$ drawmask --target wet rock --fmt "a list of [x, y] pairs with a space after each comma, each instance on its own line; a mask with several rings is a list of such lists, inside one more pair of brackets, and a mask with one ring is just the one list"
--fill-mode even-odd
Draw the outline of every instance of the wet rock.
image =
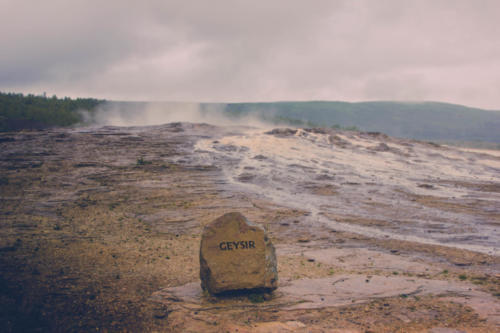
[[357, 182], [345, 182], [341, 184], [343, 185], [347, 185], [354, 186], [361, 185], [361, 183]]
[[328, 134], [333, 130], [326, 128], [305, 128], [304, 131], [309, 133], [322, 134]]
[[165, 128], [172, 132], [176, 133], [177, 132], [184, 132], [183, 123], [179, 122], [173, 122], [175, 123], [170, 123], [165, 125]]
[[381, 138], [386, 139], [390, 137], [385, 134], [380, 132], [373, 131], [371, 132], [367, 132], [363, 134], [367, 134], [369, 136], [377, 138]]
[[329, 142], [334, 145], [344, 148], [350, 145], [350, 142], [346, 140], [343, 139], [337, 135], [330, 135], [328, 138]]
[[316, 177], [315, 176], [315, 180], [325, 181], [326, 179], [326, 181], [331, 180], [335, 180], [335, 177], [327, 174], [322, 174], [320, 175]]
[[337, 188], [339, 187], [329, 184], [325, 185], [313, 186], [311, 188], [311, 193], [316, 194], [314, 195], [328, 196], [338, 195]]
[[217, 151], [230, 152], [236, 152], [238, 151], [238, 147], [234, 145], [228, 144], [226, 145], [218, 145], [214, 147]]
[[421, 188], [430, 189], [435, 189], [435, 186], [431, 184], [427, 184], [423, 183], [425, 184], [418, 184], [417, 186]]
[[468, 260], [460, 258], [457, 258], [450, 261], [455, 265], [459, 267], [464, 267], [473, 265], [472, 264], [472, 262]]
[[370, 148], [370, 150], [381, 152], [385, 152], [390, 151], [390, 147], [386, 144], [385, 143], [381, 143], [377, 146], [373, 147]]
[[171, 312], [166, 305], [162, 304], [156, 304], [158, 305], [154, 308], [153, 309], [153, 317], [157, 319], [163, 319], [167, 317], [168, 317], [169, 313]]
[[200, 270], [201, 286], [211, 294], [218, 294], [230, 291], [251, 290], [271, 291], [277, 288], [278, 277], [275, 250], [265, 231], [261, 226], [249, 221], [241, 214], [236, 212], [223, 215], [206, 226], [202, 234], [200, 250]]
[[284, 137], [296, 135], [297, 131], [296, 129], [284, 128], [277, 128], [275, 129], [274, 129], [265, 133], [265, 134], [272, 135], [279, 137]]
[[244, 172], [237, 177], [238, 181], [243, 182], [248, 182], [252, 181], [255, 177], [255, 175], [247, 172]]

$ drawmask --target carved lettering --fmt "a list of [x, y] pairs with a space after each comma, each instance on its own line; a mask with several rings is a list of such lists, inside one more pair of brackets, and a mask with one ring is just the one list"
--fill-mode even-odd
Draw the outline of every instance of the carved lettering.
[[239, 250], [246, 249], [250, 249], [255, 248], [255, 241], [229, 241], [227, 242], [223, 242], [219, 243], [219, 246], [220, 250], [225, 251]]

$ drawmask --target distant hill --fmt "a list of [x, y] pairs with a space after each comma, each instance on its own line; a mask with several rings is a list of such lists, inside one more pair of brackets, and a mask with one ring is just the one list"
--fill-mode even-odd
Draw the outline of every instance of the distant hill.
[[500, 143], [500, 111], [491, 111], [452, 104], [436, 102], [409, 103], [403, 102], [362, 102], [356, 103], [340, 102], [312, 101], [308, 102], [241, 103], [224, 104], [224, 112], [230, 116], [237, 117], [248, 115], [255, 115], [263, 119], [274, 121], [280, 121], [300, 124], [301, 123], [328, 127], [332, 126], [355, 127], [364, 131], [379, 131], [393, 136], [427, 140], [450, 141], [482, 141]]
[[[235, 119], [252, 116], [277, 126], [314, 127], [337, 127], [347, 129], [358, 129], [364, 131], [382, 132], [392, 136], [451, 143], [461, 143], [480, 142], [493, 143], [495, 147], [500, 147], [500, 111], [491, 111], [454, 104], [435, 102], [408, 103], [404, 102], [361, 102], [357, 103], [320, 101], [300, 102], [236, 103], [204, 103], [134, 102], [110, 102], [89, 98], [60, 98], [0, 92], [0, 131], [8, 131], [24, 129], [37, 129], [58, 126], [71, 126], [82, 122], [102, 124], [101, 120], [117, 115], [127, 123], [133, 123], [144, 118], [154, 119], [158, 123], [172, 121], [162, 115], [176, 112], [179, 116], [179, 120], [201, 122], [208, 118], [215, 121], [219, 117], [210, 117], [214, 113]], [[193, 111], [198, 108], [204, 117], [198, 118]], [[87, 110], [85, 119], [81, 110]], [[150, 114], [155, 109], [154, 115]]]

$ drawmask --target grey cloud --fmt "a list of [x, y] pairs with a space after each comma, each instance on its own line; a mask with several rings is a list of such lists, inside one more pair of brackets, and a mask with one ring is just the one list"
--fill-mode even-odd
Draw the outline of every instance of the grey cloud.
[[500, 12], [500, 3], [496, 1], [429, 0], [345, 1], [148, 1], [143, 4], [133, 1], [77, 1], [21, 2], [8, 0], [0, 4], [0, 27], [6, 34], [0, 56], [0, 90], [47, 91], [63, 95], [90, 96], [126, 100], [218, 101], [302, 100], [313, 99], [338, 100], [390, 99], [439, 100], [500, 109], [500, 97], [494, 86], [500, 85], [500, 24], [496, 15]]

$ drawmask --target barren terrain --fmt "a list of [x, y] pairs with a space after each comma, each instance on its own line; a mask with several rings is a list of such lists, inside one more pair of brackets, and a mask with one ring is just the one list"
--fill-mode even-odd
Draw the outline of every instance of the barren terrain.
[[[446, 328], [470, 332], [500, 332], [500, 156], [496, 152], [463, 150], [417, 141], [391, 138], [382, 134], [318, 129], [284, 129], [268, 131], [252, 128], [225, 127], [174, 122], [163, 126], [60, 129], [0, 134], [0, 324], [6, 332], [31, 331], [58, 331], [295, 332], [455, 332]], [[200, 290], [198, 256], [201, 231], [204, 225], [222, 214], [236, 210], [268, 229], [278, 254], [279, 288], [271, 295], [250, 294], [219, 298], [203, 294]]]

